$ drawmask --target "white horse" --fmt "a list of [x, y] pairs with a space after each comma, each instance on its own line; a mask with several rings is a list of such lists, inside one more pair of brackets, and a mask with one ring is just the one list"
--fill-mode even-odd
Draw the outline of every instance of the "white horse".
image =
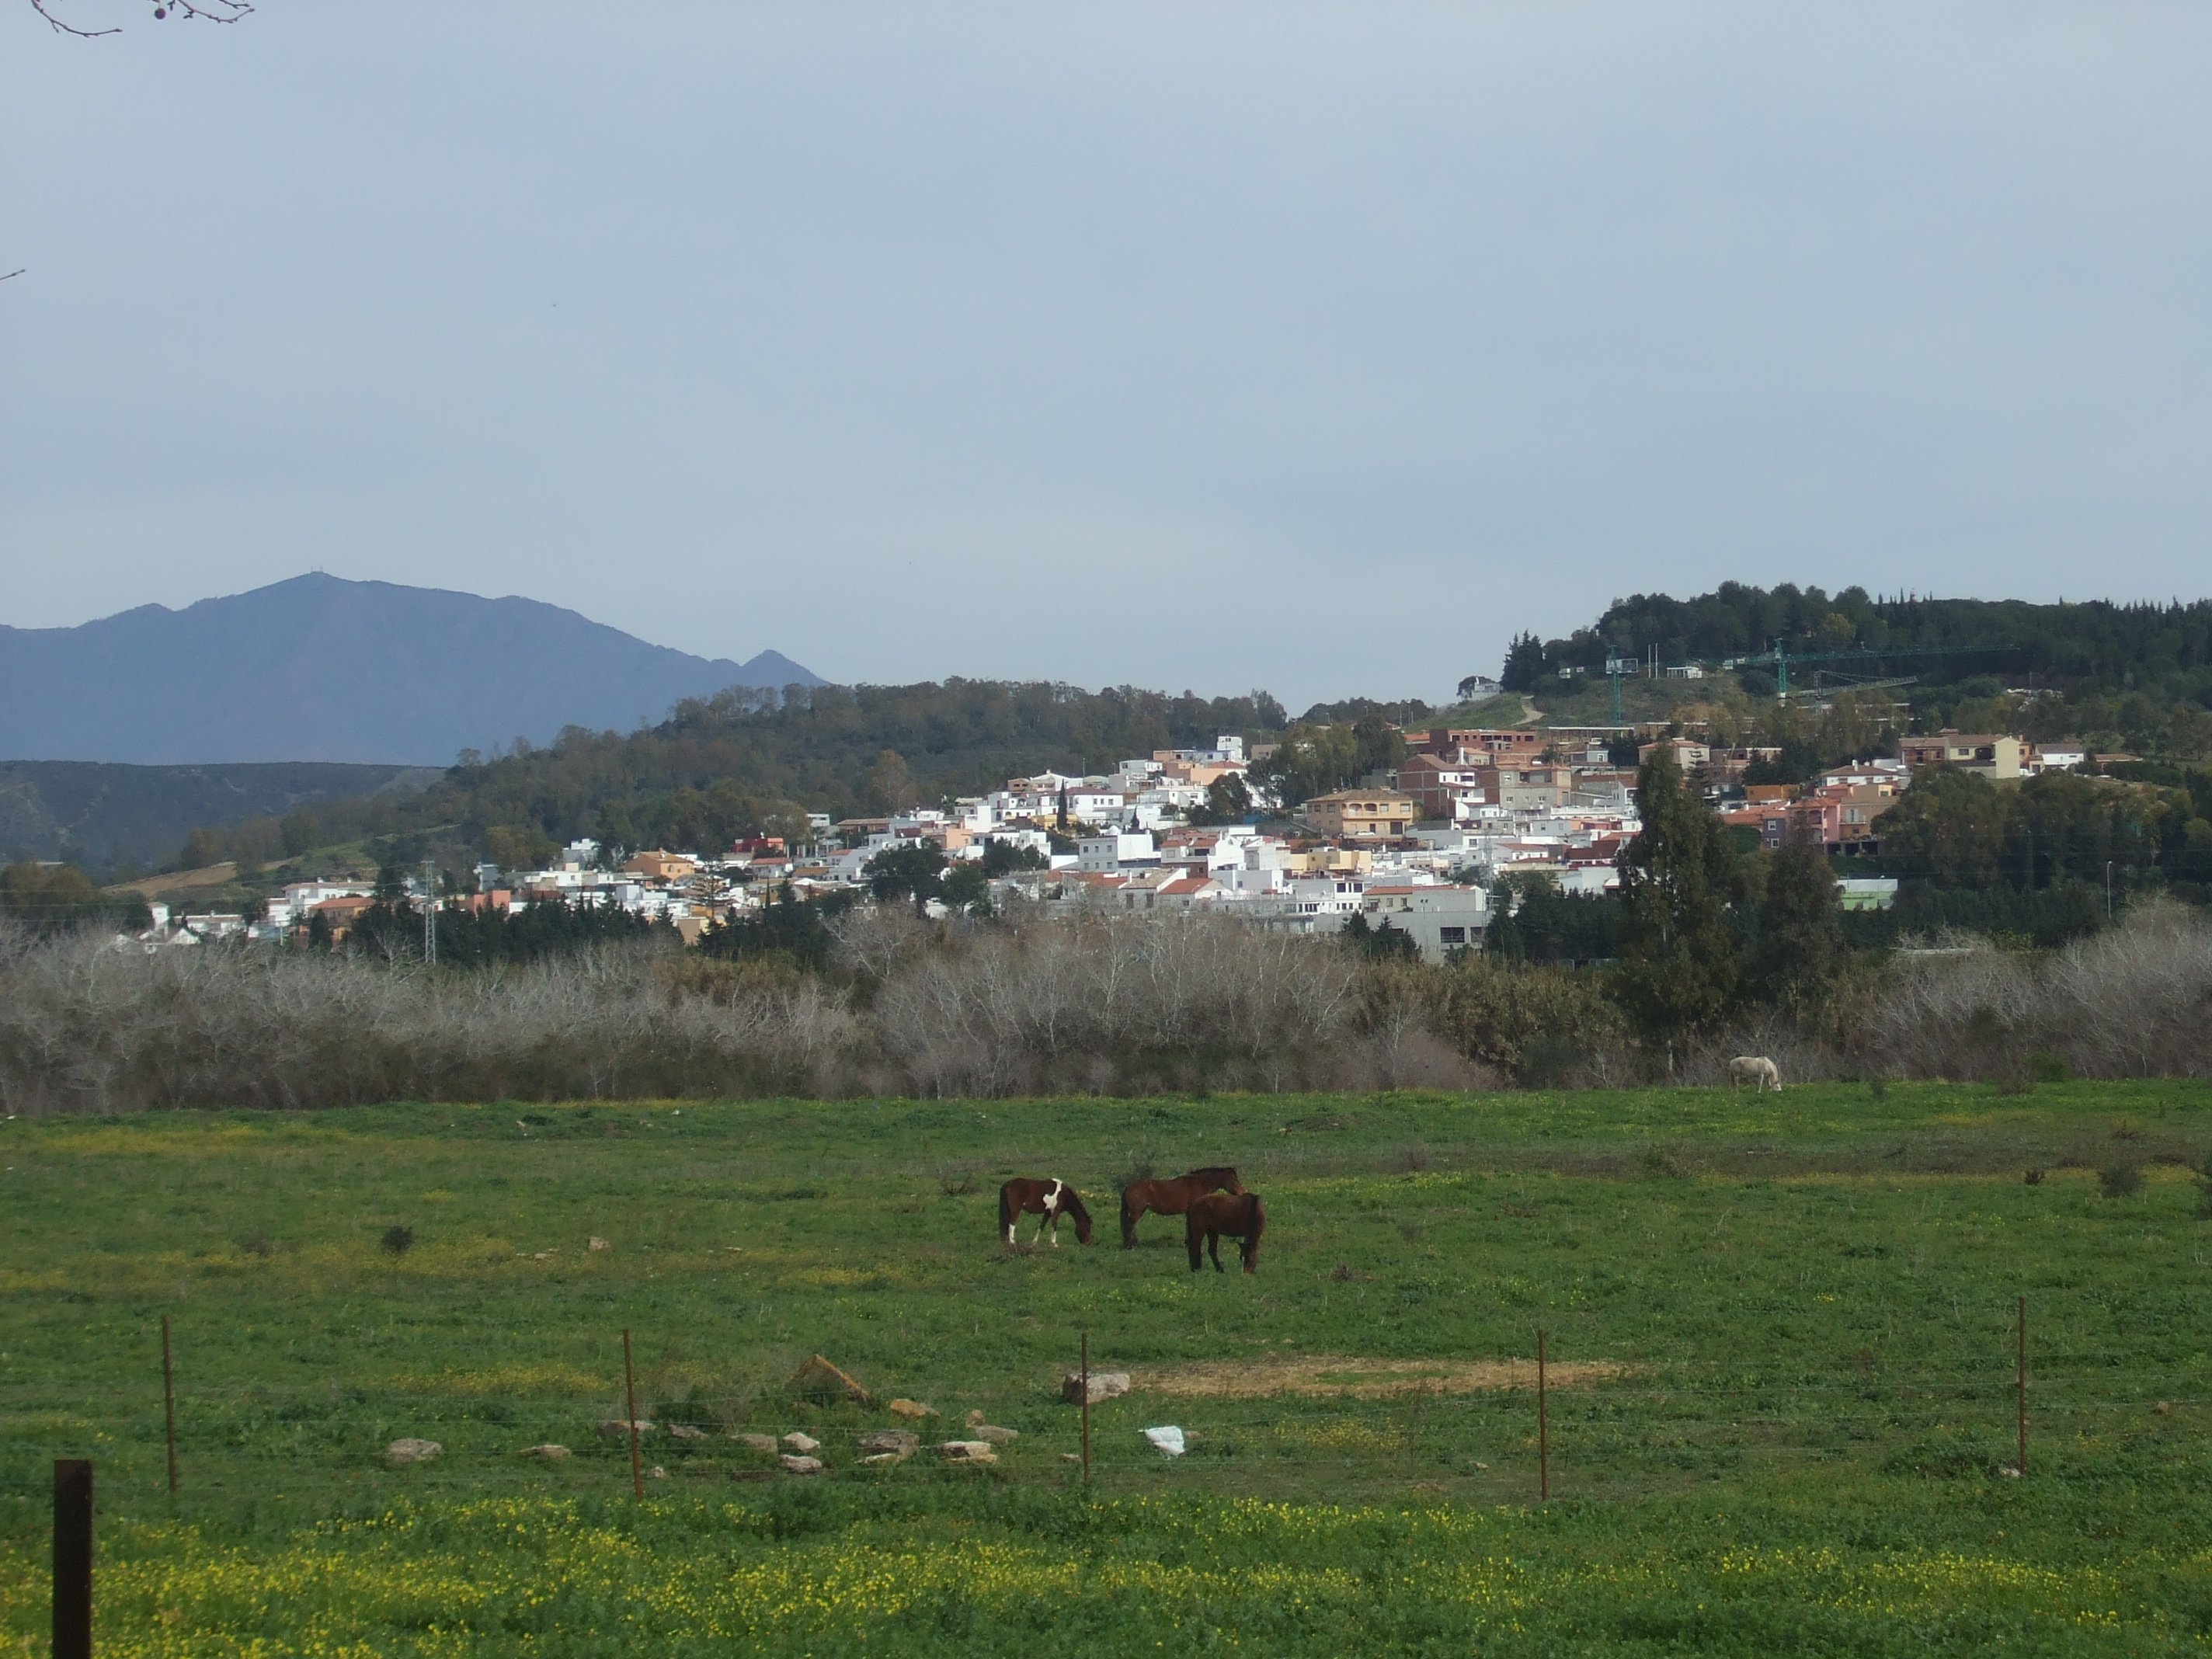
[[1771, 1058], [1761, 1056], [1736, 1056], [1729, 1062], [1729, 1077], [1732, 1091], [1747, 1082], [1759, 1091], [1770, 1088], [1778, 1091], [1782, 1086], [1778, 1067]]

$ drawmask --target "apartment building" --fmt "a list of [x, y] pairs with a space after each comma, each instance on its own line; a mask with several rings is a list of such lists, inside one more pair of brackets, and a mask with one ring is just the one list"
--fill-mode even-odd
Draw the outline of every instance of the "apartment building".
[[1403, 836], [1420, 816], [1419, 803], [1411, 796], [1396, 791], [1370, 791], [1340, 790], [1309, 799], [1300, 810], [1300, 816], [1325, 836], [1356, 839]]

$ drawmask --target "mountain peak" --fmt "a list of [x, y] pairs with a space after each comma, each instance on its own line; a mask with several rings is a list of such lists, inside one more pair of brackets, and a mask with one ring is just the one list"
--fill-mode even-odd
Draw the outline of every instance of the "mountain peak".
[[520, 736], [543, 743], [568, 726], [625, 730], [660, 718], [677, 702], [737, 686], [777, 688], [826, 682], [781, 653], [764, 650], [747, 662], [706, 659], [643, 641], [571, 610], [531, 599], [351, 580], [314, 570], [241, 593], [205, 599], [179, 610], [149, 604], [70, 629], [0, 629], [0, 758], [168, 763], [325, 760], [448, 765], [461, 749], [488, 750]]

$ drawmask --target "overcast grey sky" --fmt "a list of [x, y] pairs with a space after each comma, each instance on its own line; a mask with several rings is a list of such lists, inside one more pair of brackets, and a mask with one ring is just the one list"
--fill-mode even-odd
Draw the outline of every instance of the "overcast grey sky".
[[1622, 592], [1743, 580], [2029, 597], [2202, 595], [2212, 485], [2212, 8], [2194, 4], [993, 5], [270, 0], [235, 28], [153, 22], [137, 0], [53, 0], [73, 17], [129, 26], [96, 42], [52, 37], [22, 0], [0, 2], [0, 270], [27, 269], [0, 287], [0, 622], [44, 626], [252, 586], [307, 569], [550, 599], [656, 641], [738, 659], [774, 646], [836, 679], [1029, 676], [1284, 696], [1441, 696], [1523, 626], [1563, 632]]

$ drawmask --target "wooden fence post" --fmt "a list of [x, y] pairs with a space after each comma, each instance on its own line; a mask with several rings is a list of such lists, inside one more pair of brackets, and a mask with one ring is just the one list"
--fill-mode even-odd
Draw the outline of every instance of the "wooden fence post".
[[94, 1466], [88, 1460], [57, 1460], [54, 1466], [53, 1583], [52, 1650], [54, 1659], [89, 1659], [92, 1653], [92, 1584], [94, 1537]]
[[161, 1322], [162, 1353], [166, 1426], [167, 1485], [169, 1492], [173, 1495], [179, 1490], [179, 1474], [176, 1446], [176, 1419], [169, 1317], [164, 1315]]
[[1540, 1327], [1537, 1333], [1537, 1354], [1540, 1445], [1540, 1499], [1548, 1501], [1548, 1443], [1546, 1335]]

